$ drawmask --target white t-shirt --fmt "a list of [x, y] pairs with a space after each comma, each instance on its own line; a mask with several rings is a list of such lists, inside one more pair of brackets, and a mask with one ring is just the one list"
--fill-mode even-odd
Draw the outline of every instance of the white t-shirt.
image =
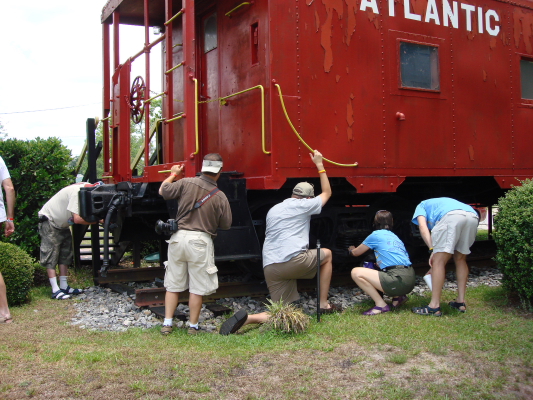
[[39, 216], [43, 215], [47, 217], [52, 225], [57, 228], [68, 228], [69, 226], [68, 219], [73, 217], [73, 213], [79, 214], [79, 203], [78, 196], [80, 189], [87, 183], [81, 182], [66, 187], [62, 189], [51, 198], [41, 209], [38, 214]]
[[263, 266], [265, 267], [271, 264], [284, 262], [288, 261], [296, 255], [308, 249], [309, 245], [309, 235], [311, 215], [320, 214], [322, 207], [322, 200], [319, 196], [311, 199], [305, 199], [289, 198], [271, 208], [267, 215], [266, 222], [266, 236], [263, 248]]
[[[10, 178], [10, 175], [8, 170], [2, 157], [0, 157], [0, 182], [2, 182], [6, 179]], [[0, 191], [0, 222], [2, 222], [6, 221], [7, 217], [6, 216], [6, 212], [4, 204], [3, 193], [1, 189]]]

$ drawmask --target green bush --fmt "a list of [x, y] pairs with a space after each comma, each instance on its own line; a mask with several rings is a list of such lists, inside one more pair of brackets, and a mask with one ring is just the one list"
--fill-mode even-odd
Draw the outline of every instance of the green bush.
[[30, 288], [32, 288], [34, 268], [34, 261], [25, 251], [13, 244], [0, 242], [0, 272], [2, 273], [6, 286], [8, 304], [11, 306], [21, 304], [29, 299]]
[[528, 309], [533, 309], [533, 180], [525, 180], [520, 187], [515, 187], [499, 200], [498, 205], [499, 210], [495, 218], [495, 229], [494, 236], [497, 246], [496, 260], [503, 275], [503, 284], [509, 290], [518, 294], [523, 306]]
[[26, 141], [15, 139], [0, 141], [0, 155], [4, 160], [10, 173], [16, 192], [17, 197], [15, 211], [15, 233], [8, 238], [1, 238], [2, 241], [15, 244], [23, 249], [35, 258], [39, 257], [40, 240], [37, 229], [38, 222], [37, 213], [52, 196], [62, 188], [74, 182], [73, 170], [67, 166], [71, 160], [70, 150], [62, 144], [59, 138], [51, 138], [45, 139], [38, 138]]

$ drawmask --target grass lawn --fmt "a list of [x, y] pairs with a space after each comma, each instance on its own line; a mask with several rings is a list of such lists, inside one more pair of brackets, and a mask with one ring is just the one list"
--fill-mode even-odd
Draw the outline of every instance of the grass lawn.
[[[35, 288], [32, 302], [22, 307], [12, 307], [15, 324], [0, 324], [0, 399], [42, 398], [73, 399], [330, 399], [533, 399], [533, 314], [511, 307], [503, 288], [481, 287], [467, 290], [468, 312], [464, 315], [444, 304], [442, 318], [418, 316], [410, 312], [411, 307], [427, 304], [428, 298], [414, 296], [398, 311], [372, 317], [359, 315], [371, 304], [362, 304], [341, 314], [324, 316], [318, 325], [315, 318], [306, 333], [295, 336], [261, 332], [251, 326], [242, 334], [226, 336], [204, 334], [190, 337], [183, 328], [166, 337], [161, 336], [158, 328], [148, 330], [132, 329], [124, 333], [88, 331], [68, 324], [74, 310], [70, 301], [49, 300], [49, 288]], [[444, 291], [443, 304], [453, 300], [455, 293]]]

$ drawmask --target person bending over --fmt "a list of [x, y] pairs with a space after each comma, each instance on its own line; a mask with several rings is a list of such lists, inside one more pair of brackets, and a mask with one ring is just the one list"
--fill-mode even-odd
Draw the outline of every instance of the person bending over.
[[[46, 203], [38, 213], [39, 219], [38, 229], [41, 238], [40, 255], [40, 264], [46, 268], [52, 289], [52, 299], [63, 300], [68, 299], [73, 295], [83, 294], [83, 289], [71, 288], [67, 281], [68, 267], [73, 262], [73, 250], [70, 226], [76, 224], [88, 225], [96, 224], [85, 221], [79, 214], [79, 192], [82, 187], [100, 186], [101, 182], [94, 184], [80, 182], [63, 188]], [[57, 282], [56, 265], [60, 267], [59, 286]]]
[[389, 211], [381, 210], [375, 214], [373, 225], [376, 230], [363, 241], [358, 247], [352, 246], [348, 249], [351, 255], [356, 257], [362, 255], [370, 249], [374, 251], [379, 270], [362, 267], [353, 268], [351, 275], [356, 284], [375, 301], [375, 306], [364, 312], [363, 315], [371, 316], [391, 311], [391, 306], [385, 302], [378, 290], [392, 297], [392, 307], [398, 307], [407, 301], [407, 294], [411, 292], [415, 285], [415, 273], [403, 243], [391, 230], [393, 226], [393, 217]]
[[426, 306], [413, 308], [412, 311], [417, 314], [426, 316], [431, 315], [440, 317], [442, 313], [440, 307], [440, 299], [445, 278], [445, 266], [452, 256], [456, 267], [458, 292], [456, 300], [448, 304], [462, 312], [466, 312], [465, 296], [469, 270], [466, 261], [466, 257], [470, 252], [470, 248], [476, 239], [479, 217], [475, 210], [470, 206], [451, 198], [434, 198], [423, 201], [418, 205], [413, 216], [412, 222], [419, 226], [420, 233], [431, 254], [429, 261], [431, 269], [432, 295], [430, 303]]
[[[314, 189], [312, 185], [306, 182], [300, 182], [294, 188], [291, 197], [271, 208], [266, 217], [266, 236], [263, 248], [263, 262], [265, 277], [271, 298], [275, 303], [281, 300], [286, 304], [290, 304], [300, 299], [297, 289], [297, 279], [310, 279], [316, 276], [317, 270], [317, 249], [309, 249], [309, 233], [311, 216], [319, 213], [332, 195], [331, 187], [324, 167], [322, 154], [316, 150], [310, 156], [319, 173], [322, 192], [318, 197], [314, 197]], [[336, 306], [328, 304], [328, 295], [332, 272], [332, 254], [330, 249], [321, 248], [320, 259], [321, 263], [320, 278], [320, 307], [322, 313], [329, 313], [339, 310]], [[242, 325], [256, 323], [265, 323], [269, 317], [269, 313], [265, 312], [248, 316], [245, 310], [240, 310], [221, 326], [219, 333], [225, 335], [235, 333]]]

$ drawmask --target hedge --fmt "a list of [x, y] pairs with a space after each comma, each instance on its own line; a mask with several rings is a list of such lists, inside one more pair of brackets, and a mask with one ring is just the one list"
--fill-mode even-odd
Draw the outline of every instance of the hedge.
[[30, 290], [33, 284], [34, 264], [35, 261], [23, 250], [14, 244], [0, 242], [0, 272], [2, 273], [6, 286], [8, 304], [12, 306], [21, 304], [29, 300]]
[[533, 310], [533, 180], [524, 180], [521, 186], [515, 187], [498, 201], [498, 212], [495, 217], [495, 229], [494, 236], [497, 247], [496, 261], [503, 274], [503, 285], [509, 290], [517, 294], [523, 306], [527, 309]]

